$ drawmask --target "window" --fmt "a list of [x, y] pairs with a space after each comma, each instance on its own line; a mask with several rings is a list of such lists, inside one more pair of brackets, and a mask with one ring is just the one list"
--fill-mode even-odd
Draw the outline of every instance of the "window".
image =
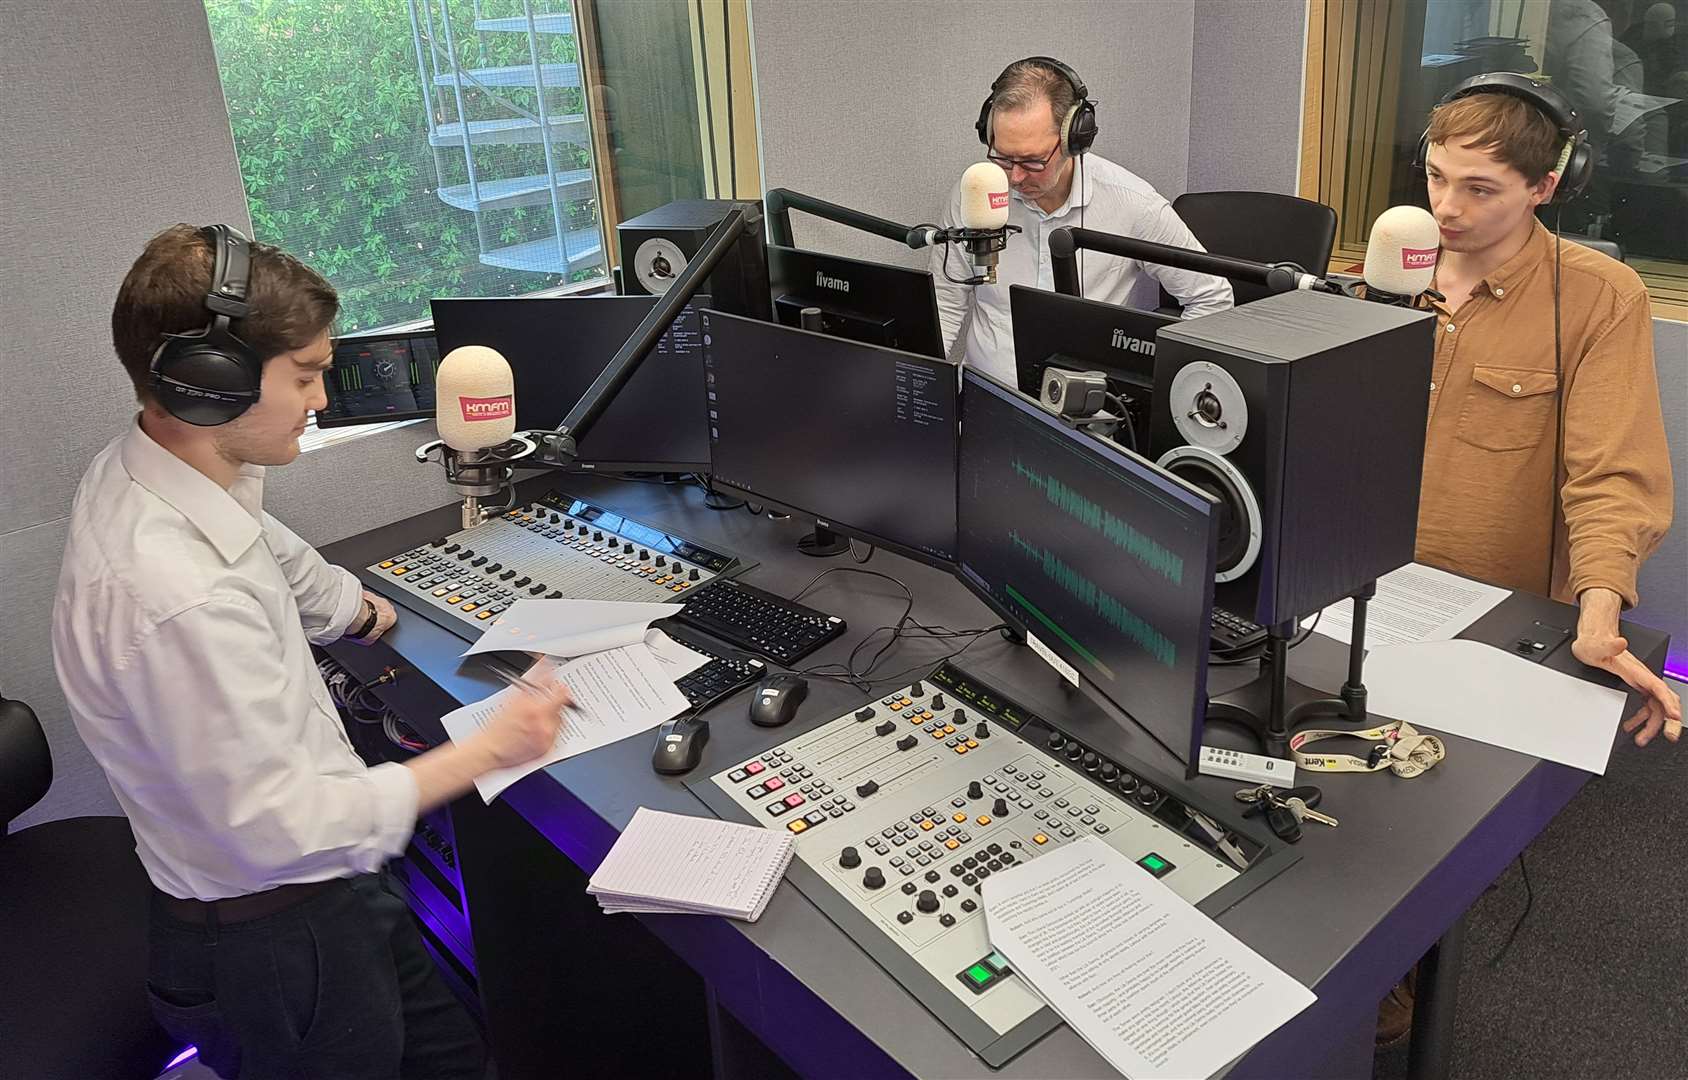
[[678, 198], [756, 196], [759, 185], [745, 0], [292, 0], [205, 0], [256, 239], [282, 246], [324, 274], [340, 292], [343, 308], [338, 333], [368, 331], [425, 319], [434, 296], [499, 296], [607, 288], [615, 258], [615, 223]]
[[[1569, 96], [1581, 113], [1598, 157], [1594, 180], [1582, 196], [1563, 207], [1565, 233], [1616, 241], [1649, 287], [1657, 313], [1679, 318], [1688, 312], [1688, 100], [1688, 0], [1311, 0], [1301, 194], [1337, 208], [1340, 222], [1335, 259], [1344, 265], [1363, 257], [1368, 226], [1385, 207], [1403, 202], [1427, 206], [1424, 180], [1410, 165], [1433, 104], [1458, 82], [1485, 71], [1513, 71], [1545, 79]], [[1546, 209], [1542, 220], [1552, 228], [1557, 209]]]

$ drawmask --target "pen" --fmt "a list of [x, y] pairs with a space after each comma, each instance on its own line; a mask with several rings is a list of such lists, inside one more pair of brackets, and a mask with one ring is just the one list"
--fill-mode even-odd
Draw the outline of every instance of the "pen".
[[523, 676], [510, 673], [499, 667], [488, 665], [489, 669], [497, 676], [511, 686], [521, 689], [537, 697], [546, 697], [549, 692]]

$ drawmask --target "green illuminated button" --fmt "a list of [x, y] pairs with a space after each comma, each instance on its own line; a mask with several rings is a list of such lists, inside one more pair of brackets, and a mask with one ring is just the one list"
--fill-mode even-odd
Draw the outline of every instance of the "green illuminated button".
[[985, 962], [980, 961], [957, 973], [956, 978], [975, 994], [981, 994], [1001, 978]]
[[1174, 864], [1158, 854], [1151, 852], [1137, 861], [1139, 865], [1157, 878], [1163, 877], [1175, 868]]

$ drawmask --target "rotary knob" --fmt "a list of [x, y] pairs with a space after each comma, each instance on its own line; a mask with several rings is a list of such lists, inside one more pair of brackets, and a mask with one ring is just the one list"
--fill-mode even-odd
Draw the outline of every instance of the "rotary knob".
[[1100, 772], [1100, 778], [1105, 783], [1112, 783], [1118, 775], [1118, 767], [1111, 762], [1105, 762], [1101, 765]]
[[1060, 733], [1052, 730], [1047, 741], [1047, 746], [1052, 750], [1061, 750], [1066, 744], [1066, 738]]
[[1100, 757], [1096, 752], [1085, 752], [1082, 756], [1081, 763], [1085, 771], [1093, 773], [1096, 772], [1100, 765]]
[[861, 858], [857, 849], [852, 846], [847, 846], [840, 852], [839, 865], [845, 869], [853, 869], [861, 864]]
[[876, 890], [883, 887], [885, 883], [883, 871], [877, 865], [869, 868], [864, 872], [862, 882], [865, 887], [871, 890]]
[[994, 800], [992, 808], [992, 814], [997, 817], [1005, 817], [1009, 812], [1009, 807], [1006, 798], [998, 798]]
[[983, 797], [983, 791], [981, 783], [977, 780], [969, 782], [967, 790], [967, 797], [970, 799], [979, 799]]
[[1123, 794], [1130, 794], [1137, 790], [1139, 783], [1136, 777], [1129, 773], [1122, 773], [1119, 778], [1116, 785], [1117, 789]]
[[937, 711], [944, 709], [946, 705], [945, 699], [942, 693], [937, 693], [930, 701], [929, 706], [932, 710]]
[[1079, 744], [1075, 742], [1067, 743], [1064, 753], [1065, 757], [1071, 761], [1076, 761], [1080, 760], [1084, 752], [1084, 748]]
[[1141, 805], [1150, 806], [1154, 804], [1159, 798], [1159, 793], [1153, 788], [1145, 784], [1139, 787], [1136, 793], [1136, 799]]
[[916, 907], [919, 912], [929, 914], [937, 912], [940, 906], [937, 894], [931, 890], [922, 890], [916, 901]]

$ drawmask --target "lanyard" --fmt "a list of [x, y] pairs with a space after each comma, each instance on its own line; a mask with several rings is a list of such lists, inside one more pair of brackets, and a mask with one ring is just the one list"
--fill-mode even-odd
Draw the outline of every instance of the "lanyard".
[[[1298, 767], [1316, 771], [1341, 772], [1375, 772], [1387, 768], [1402, 778], [1412, 778], [1432, 768], [1446, 757], [1445, 746], [1438, 737], [1419, 733], [1403, 720], [1361, 731], [1309, 730], [1298, 733], [1290, 741], [1291, 752]], [[1357, 738], [1378, 743], [1364, 759], [1350, 754], [1306, 754], [1302, 748], [1312, 743], [1334, 737]]]

